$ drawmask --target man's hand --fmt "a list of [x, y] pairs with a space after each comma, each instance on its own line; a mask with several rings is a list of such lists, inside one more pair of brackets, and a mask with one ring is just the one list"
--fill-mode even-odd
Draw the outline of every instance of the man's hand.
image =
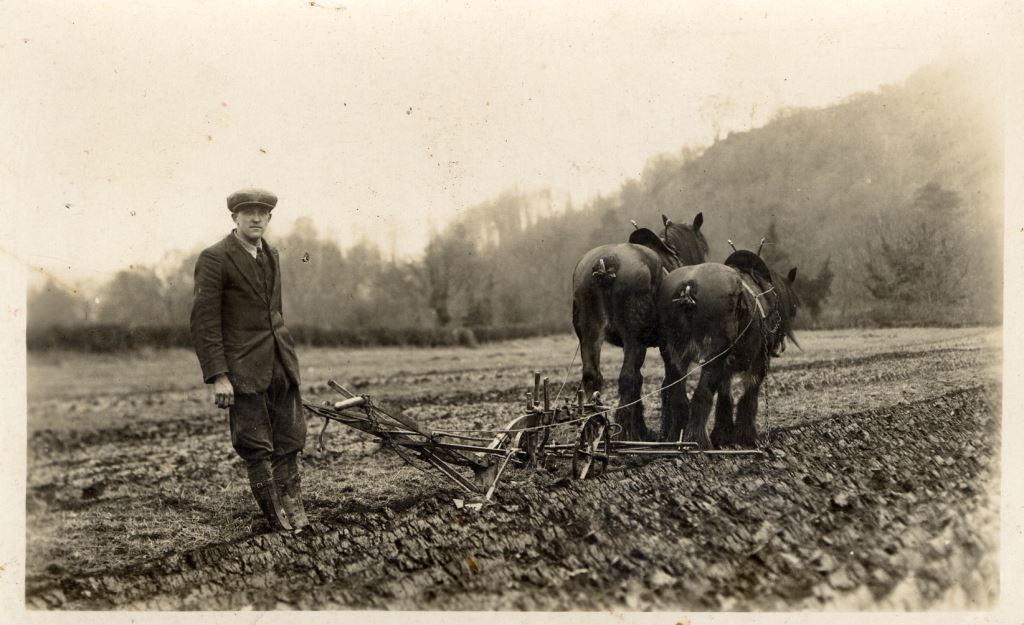
[[234, 387], [226, 374], [220, 374], [214, 380], [213, 385], [213, 389], [215, 404], [220, 408], [227, 408], [233, 405], [234, 401]]

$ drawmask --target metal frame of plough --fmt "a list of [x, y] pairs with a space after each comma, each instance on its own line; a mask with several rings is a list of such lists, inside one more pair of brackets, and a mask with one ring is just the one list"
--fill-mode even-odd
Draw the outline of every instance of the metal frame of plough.
[[[549, 393], [549, 380], [534, 371], [534, 390], [526, 395], [525, 413], [509, 422], [505, 428], [497, 430], [428, 430], [404, 415], [393, 415], [378, 405], [367, 395], [356, 395], [333, 380], [327, 382], [328, 386], [346, 398], [340, 401], [319, 404], [303, 401], [303, 406], [312, 414], [325, 420], [318, 439], [318, 451], [322, 453], [328, 423], [335, 421], [374, 436], [412, 465], [408, 452], [434, 467], [446, 478], [468, 494], [487, 500], [491, 499], [508, 463], [523, 467], [545, 466], [549, 458], [570, 458], [573, 478], [581, 480], [601, 474], [614, 456], [678, 456], [694, 454], [721, 455], [761, 455], [762, 450], [699, 450], [694, 442], [683, 441], [673, 442], [622, 441], [611, 438], [620, 428], [607, 418], [616, 409], [602, 404], [599, 392], [587, 403], [582, 390], [577, 391], [575, 404], [554, 408]], [[549, 443], [552, 429], [570, 427], [578, 424], [578, 432], [573, 443]], [[488, 433], [486, 437], [465, 435]], [[471, 478], [459, 471], [470, 471]]]

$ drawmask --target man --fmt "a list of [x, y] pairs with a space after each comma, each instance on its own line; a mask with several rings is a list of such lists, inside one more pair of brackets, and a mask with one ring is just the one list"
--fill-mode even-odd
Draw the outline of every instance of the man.
[[272, 530], [301, 530], [310, 525], [301, 500], [297, 454], [304, 448], [306, 429], [299, 390], [299, 366], [293, 340], [283, 322], [279, 255], [263, 238], [278, 198], [262, 189], [244, 189], [230, 195], [226, 201], [236, 228], [222, 240], [202, 252], [196, 262], [194, 296], [190, 322], [191, 335], [206, 384], [212, 384], [216, 406], [228, 409], [232, 445], [245, 462], [252, 493]]

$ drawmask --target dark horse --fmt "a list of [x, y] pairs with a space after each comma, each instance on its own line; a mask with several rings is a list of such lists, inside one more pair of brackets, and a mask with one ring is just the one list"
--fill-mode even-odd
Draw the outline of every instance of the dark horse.
[[[709, 247], [700, 229], [703, 222], [703, 214], [697, 213], [691, 225], [674, 223], [663, 215], [664, 235], [661, 239], [648, 229], [634, 230], [627, 243], [602, 245], [587, 252], [576, 266], [573, 276], [573, 326], [579, 341], [583, 373], [582, 382], [587, 398], [604, 386], [599, 364], [603, 341], [624, 348], [624, 358], [619, 377], [619, 407], [615, 419], [623, 428], [622, 437], [627, 440], [650, 439], [643, 417], [643, 406], [640, 400], [643, 380], [641, 370], [649, 347], [659, 346], [665, 366], [665, 384], [678, 379], [680, 374], [670, 362], [659, 327], [655, 296], [664, 276], [676, 267], [704, 262]], [[663, 423], [670, 405], [684, 412], [687, 408], [685, 392], [663, 397]]]
[[[677, 269], [664, 279], [658, 294], [658, 309], [670, 357], [677, 370], [684, 371], [694, 361], [702, 364], [700, 378], [691, 400], [688, 415], [672, 415], [669, 437], [695, 442], [703, 449], [735, 444], [748, 448], [755, 446], [757, 434], [756, 418], [760, 388], [767, 373], [770, 359], [782, 353], [787, 338], [797, 345], [791, 326], [799, 301], [791, 286], [797, 274], [794, 267], [785, 278], [770, 269], [756, 253], [743, 250], [731, 254], [724, 264], [708, 263]], [[741, 390], [733, 424], [732, 376], [738, 374]], [[712, 401], [717, 393], [715, 424], [709, 440], [706, 427]]]

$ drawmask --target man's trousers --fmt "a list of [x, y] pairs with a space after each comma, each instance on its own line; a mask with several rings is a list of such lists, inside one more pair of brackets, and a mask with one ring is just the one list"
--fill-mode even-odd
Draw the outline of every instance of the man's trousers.
[[250, 394], [235, 394], [233, 406], [229, 407], [229, 417], [232, 445], [245, 462], [250, 482], [256, 484], [275, 478], [279, 480], [292, 477], [298, 471], [294, 456], [304, 448], [307, 430], [299, 389], [289, 378], [276, 353], [270, 386], [265, 392]]

